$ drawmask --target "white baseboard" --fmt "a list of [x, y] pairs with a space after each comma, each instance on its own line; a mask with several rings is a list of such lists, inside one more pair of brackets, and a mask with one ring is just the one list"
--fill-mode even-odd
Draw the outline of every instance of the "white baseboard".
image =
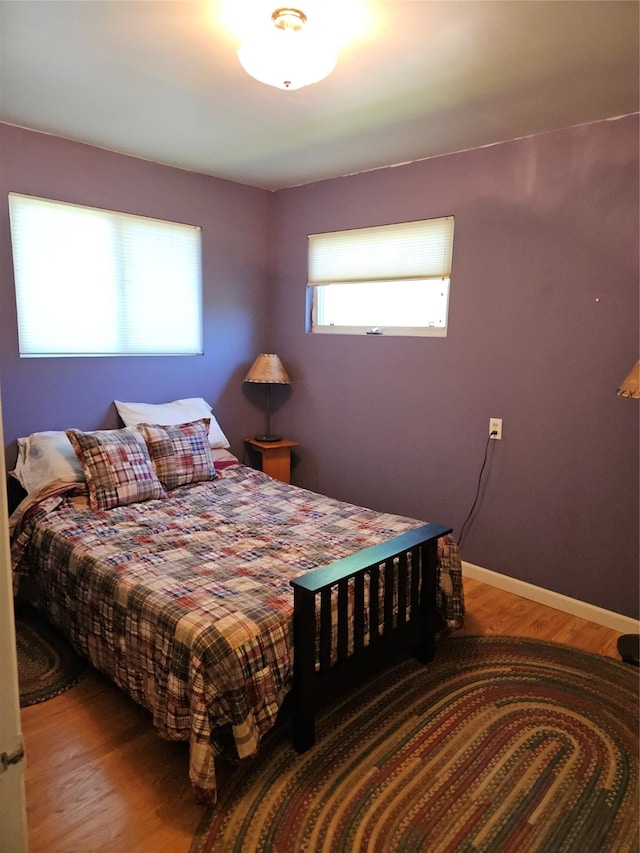
[[463, 575], [553, 608], [607, 627], [621, 633], [640, 633], [640, 621], [531, 584], [463, 561], [462, 565]]

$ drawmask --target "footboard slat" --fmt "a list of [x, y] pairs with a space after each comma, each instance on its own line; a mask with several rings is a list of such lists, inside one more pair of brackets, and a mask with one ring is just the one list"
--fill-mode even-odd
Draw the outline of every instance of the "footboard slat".
[[397, 618], [398, 624], [403, 624], [408, 620], [407, 607], [407, 591], [408, 573], [409, 569], [408, 564], [407, 554], [404, 553], [399, 556], [398, 561], [397, 599], [398, 604], [397, 609]]
[[331, 586], [323, 588], [320, 592], [320, 638], [319, 649], [320, 647], [319, 661], [321, 670], [329, 669], [331, 665], [331, 644], [332, 640], [331, 605]]
[[377, 594], [373, 595], [372, 591], [379, 591], [379, 582], [380, 568], [378, 564], [371, 567], [370, 575], [369, 593], [369, 642], [374, 647], [380, 640], [380, 634], [378, 628], [380, 623], [379, 614], [379, 598]]
[[384, 614], [382, 628], [385, 635], [389, 635], [393, 631], [394, 611], [394, 598], [395, 578], [397, 570], [393, 560], [387, 560], [384, 566], [383, 575], [384, 573], [384, 605], [383, 610]]
[[345, 660], [348, 656], [349, 643], [348, 620], [349, 594], [349, 582], [347, 578], [338, 583], [338, 628], [337, 651], [337, 658], [338, 662]]
[[364, 574], [357, 574], [354, 581], [354, 654], [363, 649], [365, 645], [365, 632], [366, 628], [365, 611], [365, 583]]
[[419, 556], [419, 550], [414, 548], [411, 552], [412, 558], [412, 563], [416, 568], [411, 574], [410, 594], [411, 610], [412, 613], [419, 611], [420, 572], [418, 564]]
[[[315, 742], [315, 711], [320, 699], [348, 684], [358, 675], [373, 671], [398, 653], [412, 650], [421, 661], [431, 660], [434, 651], [437, 566], [437, 539], [450, 533], [451, 529], [439, 525], [427, 524], [329, 565], [319, 568], [291, 581], [294, 592], [294, 621], [293, 738], [295, 748], [302, 753]], [[380, 606], [380, 579], [384, 578], [384, 592]]]

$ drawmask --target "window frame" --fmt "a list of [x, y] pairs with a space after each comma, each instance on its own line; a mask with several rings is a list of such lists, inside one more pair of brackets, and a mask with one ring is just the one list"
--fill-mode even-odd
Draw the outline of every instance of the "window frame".
[[[308, 235], [308, 320], [307, 331], [316, 334], [429, 337], [446, 337], [448, 333], [451, 275], [455, 221], [454, 214], [446, 216], [391, 224]], [[350, 325], [320, 324], [319, 319], [322, 312], [322, 300], [325, 287], [343, 287], [378, 284], [396, 286], [403, 282], [443, 282], [446, 288], [443, 325], [432, 324], [411, 326], [354, 324]], [[346, 254], [344, 264], [339, 256], [341, 244], [346, 246], [345, 253], [353, 252], [357, 261], [367, 244], [385, 237], [389, 235], [390, 240], [401, 241], [395, 248], [396, 260], [384, 261], [387, 266], [380, 274], [368, 275], [355, 270]], [[409, 259], [398, 260], [400, 247], [409, 249]], [[424, 251], [424, 241], [431, 238], [433, 242]], [[333, 269], [339, 274], [336, 280], [330, 280]], [[329, 260], [324, 262], [323, 250]], [[390, 251], [393, 257], [394, 251], [393, 244]], [[387, 273], [397, 271], [396, 276]]]

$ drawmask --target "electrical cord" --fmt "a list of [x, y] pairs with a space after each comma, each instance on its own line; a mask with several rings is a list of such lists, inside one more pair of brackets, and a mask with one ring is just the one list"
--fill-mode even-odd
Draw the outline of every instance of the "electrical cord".
[[456, 544], [460, 546], [463, 538], [465, 529], [472, 516], [479, 498], [483, 473], [486, 465], [488, 453], [489, 444], [493, 436], [498, 434], [494, 429], [489, 435], [486, 443], [483, 462], [480, 471], [475, 498], [471, 508], [462, 526], [460, 534]]

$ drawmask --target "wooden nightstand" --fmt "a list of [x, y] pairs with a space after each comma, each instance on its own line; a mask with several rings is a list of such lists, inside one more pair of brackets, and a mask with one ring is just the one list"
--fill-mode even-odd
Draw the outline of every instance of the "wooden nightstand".
[[270, 442], [266, 442], [255, 439], [245, 439], [245, 444], [249, 450], [259, 454], [261, 458], [261, 468], [263, 472], [274, 478], [290, 484], [291, 456], [291, 449], [300, 446], [298, 442], [286, 439]]

